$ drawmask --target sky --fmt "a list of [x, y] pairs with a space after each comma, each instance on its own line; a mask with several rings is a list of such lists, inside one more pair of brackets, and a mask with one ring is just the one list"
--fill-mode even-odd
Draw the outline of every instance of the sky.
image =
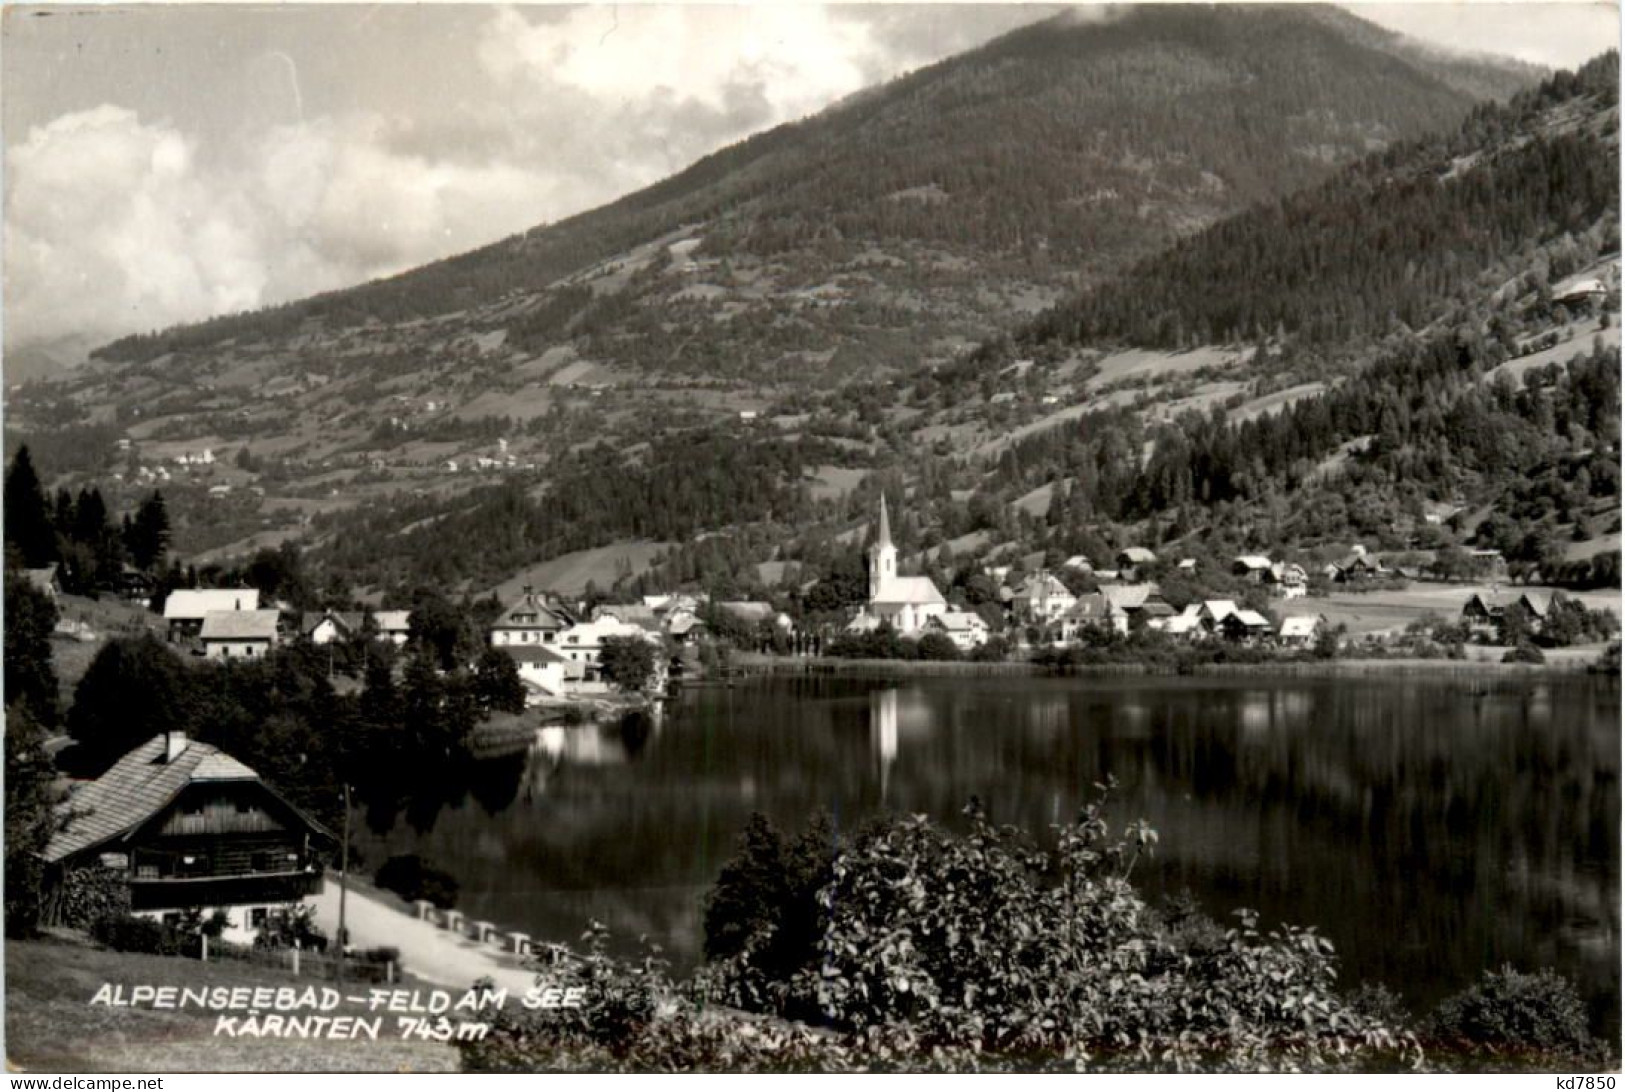
[[[120, 335], [284, 301], [411, 268], [592, 207], [664, 178], [713, 150], [1051, 14], [1055, 6], [774, 3], [727, 7], [632, 3], [613, 6], [361, 5], [6, 7], [0, 46], [0, 121], [4, 135], [4, 340], [7, 351], [45, 344], [71, 356]], [[1619, 42], [1618, 9], [1613, 3], [1348, 4], [1367, 19], [1447, 48], [1508, 55], [1553, 67], [1571, 67]]]

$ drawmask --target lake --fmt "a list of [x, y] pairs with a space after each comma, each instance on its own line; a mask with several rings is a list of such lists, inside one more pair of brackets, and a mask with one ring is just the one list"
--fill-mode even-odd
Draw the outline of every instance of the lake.
[[530, 753], [487, 764], [461, 801], [390, 821], [376, 817], [367, 862], [414, 851], [460, 878], [464, 912], [548, 939], [573, 940], [593, 917], [630, 943], [643, 934], [662, 945], [680, 969], [698, 959], [704, 896], [753, 810], [794, 831], [819, 807], [847, 829], [880, 812], [923, 812], [952, 824], [974, 794], [994, 821], [1042, 832], [1073, 817], [1108, 773], [1122, 785], [1110, 818], [1117, 827], [1143, 817], [1161, 834], [1155, 858], [1136, 867], [1136, 881], [1150, 897], [1187, 890], [1221, 922], [1237, 907], [1256, 908], [1269, 923], [1313, 924], [1337, 945], [1344, 982], [1382, 981], [1403, 994], [1417, 1013], [1501, 963], [1558, 969], [1580, 985], [1599, 1029], [1617, 1037], [1620, 988], [1620, 680], [1596, 677], [1407, 677], [1397, 678], [928, 678], [903, 681], [817, 677], [771, 678], [685, 693], [657, 723], [546, 729]]

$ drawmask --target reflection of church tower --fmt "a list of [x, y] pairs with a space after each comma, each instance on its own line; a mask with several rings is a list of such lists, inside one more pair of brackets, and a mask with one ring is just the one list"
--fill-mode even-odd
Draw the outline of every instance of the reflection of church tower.
[[890, 688], [871, 693], [871, 736], [880, 764], [882, 805], [887, 803], [890, 770], [896, 759], [898, 747], [898, 703], [899, 693], [896, 688]]
[[896, 576], [896, 563], [897, 551], [891, 540], [885, 495], [880, 498], [879, 524], [876, 539], [869, 551], [869, 597], [871, 601], [879, 600], [881, 590], [891, 583]]

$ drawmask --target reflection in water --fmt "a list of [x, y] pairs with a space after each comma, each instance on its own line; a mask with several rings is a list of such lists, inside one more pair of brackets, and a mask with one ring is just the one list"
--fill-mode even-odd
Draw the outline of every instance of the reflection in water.
[[889, 774], [897, 756], [898, 744], [898, 692], [894, 687], [873, 692], [870, 696], [871, 714], [871, 734], [878, 761], [880, 780], [880, 799], [883, 807], [888, 803]]
[[925, 812], [951, 824], [975, 794], [995, 821], [1021, 823], [1039, 835], [1072, 817], [1108, 772], [1123, 785], [1113, 825], [1144, 817], [1162, 834], [1157, 857], [1135, 873], [1151, 896], [1188, 888], [1220, 920], [1238, 906], [1256, 907], [1270, 922], [1314, 923], [1338, 945], [1344, 982], [1387, 981], [1421, 1009], [1501, 963], [1555, 967], [1576, 980], [1611, 1032], [1616, 1029], [1619, 988], [1620, 701], [1617, 679], [1414, 679], [1225, 680], [932, 679], [901, 686], [863, 680], [799, 678], [686, 694], [660, 725], [559, 728], [540, 738], [525, 764], [470, 783], [473, 802], [447, 803], [448, 790], [431, 793], [437, 818], [420, 834], [421, 812], [389, 827], [377, 854], [420, 851], [462, 880], [465, 911], [543, 936], [571, 939], [589, 916], [604, 920], [622, 937], [650, 933], [680, 962], [697, 958], [703, 898], [753, 808], [793, 831], [821, 807], [845, 830], [880, 811]]

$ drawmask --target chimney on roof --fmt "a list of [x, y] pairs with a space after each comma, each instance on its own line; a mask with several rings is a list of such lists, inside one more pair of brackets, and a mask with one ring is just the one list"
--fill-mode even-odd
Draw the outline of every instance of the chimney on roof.
[[186, 749], [188, 741], [185, 733], [174, 730], [165, 731], [165, 764], [172, 764]]

